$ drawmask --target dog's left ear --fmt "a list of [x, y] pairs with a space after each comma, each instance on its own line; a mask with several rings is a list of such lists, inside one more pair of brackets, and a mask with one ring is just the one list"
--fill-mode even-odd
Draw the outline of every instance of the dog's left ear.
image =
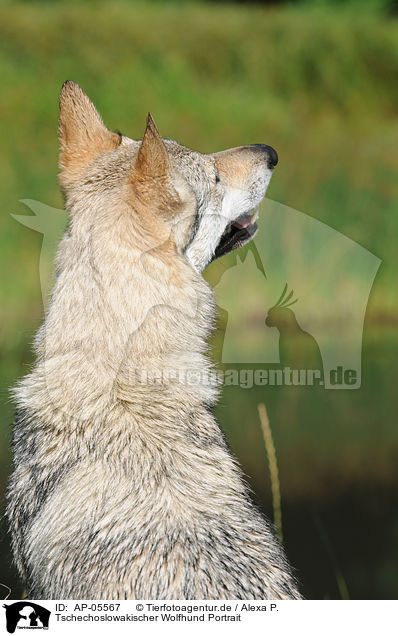
[[59, 165], [61, 169], [61, 184], [65, 177], [69, 180], [94, 159], [101, 154], [115, 149], [120, 145], [121, 139], [120, 135], [112, 132], [107, 129], [93, 104], [77, 83], [68, 81], [63, 84], [60, 96], [59, 132], [60, 148]]
[[171, 166], [167, 150], [163, 140], [160, 135], [151, 114], [148, 113], [146, 128], [135, 163], [136, 173], [143, 179], [163, 178], [171, 175]]

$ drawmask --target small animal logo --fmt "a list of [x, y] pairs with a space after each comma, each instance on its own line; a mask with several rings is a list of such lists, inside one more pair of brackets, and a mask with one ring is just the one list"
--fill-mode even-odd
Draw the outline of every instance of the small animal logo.
[[6, 612], [6, 628], [9, 633], [13, 634], [17, 628], [20, 629], [48, 629], [49, 625], [49, 619], [51, 611], [35, 603], [28, 601], [19, 601], [8, 605], [4, 604], [3, 606]]
[[309, 333], [303, 330], [298, 323], [295, 313], [290, 307], [298, 301], [298, 298], [293, 299], [294, 294], [293, 290], [288, 293], [288, 284], [286, 283], [282, 293], [275, 305], [269, 309], [265, 322], [268, 327], [276, 327], [279, 331], [280, 335], [279, 340], [279, 350], [280, 364], [284, 367], [289, 367], [292, 369], [323, 369], [322, 358], [318, 344], [314, 337]]

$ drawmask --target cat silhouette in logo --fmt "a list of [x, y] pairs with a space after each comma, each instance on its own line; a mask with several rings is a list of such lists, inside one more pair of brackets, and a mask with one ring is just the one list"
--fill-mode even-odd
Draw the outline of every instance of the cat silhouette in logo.
[[290, 307], [297, 302], [298, 299], [292, 300], [293, 292], [287, 293], [288, 287], [287, 282], [282, 293], [275, 305], [269, 309], [265, 322], [268, 327], [276, 327], [279, 331], [279, 350], [280, 364], [284, 367], [289, 367], [292, 369], [309, 369], [322, 371], [323, 367], [322, 358], [318, 344], [314, 337], [300, 327], [294, 312]]
[[6, 625], [7, 631], [11, 634], [15, 632], [17, 626], [48, 629], [49, 619], [51, 612], [47, 609], [41, 606], [30, 602], [21, 601], [8, 605], [2, 605], [6, 610]]

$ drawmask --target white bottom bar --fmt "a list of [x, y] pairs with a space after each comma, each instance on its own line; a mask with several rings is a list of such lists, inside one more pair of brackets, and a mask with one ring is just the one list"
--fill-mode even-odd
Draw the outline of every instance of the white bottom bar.
[[203, 628], [210, 634], [247, 634], [249, 630], [266, 629], [268, 634], [283, 634], [292, 633], [305, 636], [324, 636], [349, 633], [373, 636], [381, 632], [384, 636], [396, 630], [397, 601], [180, 601], [77, 601], [69, 600], [32, 602], [25, 599], [18, 601], [9, 600], [4, 602], [0, 622], [4, 633], [27, 634], [32, 631], [56, 634], [120, 634], [171, 635], [191, 633], [203, 634]]

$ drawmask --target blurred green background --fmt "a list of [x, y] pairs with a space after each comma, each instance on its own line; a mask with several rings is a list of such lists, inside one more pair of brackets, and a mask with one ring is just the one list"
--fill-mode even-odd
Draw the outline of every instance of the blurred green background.
[[[57, 185], [57, 99], [63, 80], [72, 79], [80, 83], [98, 107], [107, 125], [137, 139], [142, 136], [147, 110], [151, 110], [162, 134], [205, 153], [237, 145], [261, 142], [275, 146], [281, 159], [268, 191], [269, 197], [316, 217], [367, 248], [383, 260], [368, 305], [363, 343], [363, 383], [358, 391], [321, 391], [309, 388], [226, 388], [216, 413], [263, 509], [272, 518], [270, 480], [256, 407], [260, 400], [267, 404], [279, 463], [285, 545], [307, 598], [396, 598], [398, 593], [398, 461], [396, 366], [398, 351], [397, 243], [398, 75], [398, 22], [391, 4], [379, 0], [342, 2], [312, 1], [276, 5], [185, 2], [85, 2], [0, 2], [0, 165], [2, 213], [0, 217], [1, 307], [0, 351], [1, 355], [0, 486], [3, 494], [11, 467], [9, 447], [13, 408], [7, 388], [29, 369], [32, 359], [30, 343], [43, 315], [38, 268], [42, 236], [17, 223], [9, 214], [29, 214], [19, 200], [29, 198], [62, 209], [62, 198]], [[12, 598], [19, 597], [21, 586], [13, 569], [3, 520], [0, 548], [0, 582], [13, 588]]]

